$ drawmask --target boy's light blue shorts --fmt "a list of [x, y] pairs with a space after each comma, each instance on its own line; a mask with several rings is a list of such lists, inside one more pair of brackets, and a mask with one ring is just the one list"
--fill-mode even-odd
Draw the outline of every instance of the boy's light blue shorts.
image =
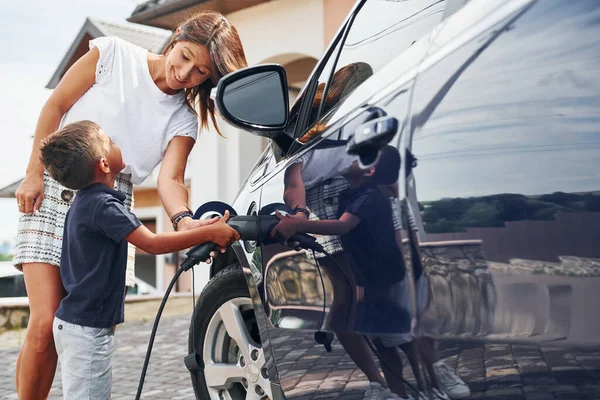
[[64, 400], [97, 400], [110, 398], [112, 379], [112, 357], [114, 349], [114, 332], [112, 328], [95, 328], [78, 325], [63, 321], [55, 317], [53, 324], [53, 334], [56, 348], [61, 366], [63, 396]]

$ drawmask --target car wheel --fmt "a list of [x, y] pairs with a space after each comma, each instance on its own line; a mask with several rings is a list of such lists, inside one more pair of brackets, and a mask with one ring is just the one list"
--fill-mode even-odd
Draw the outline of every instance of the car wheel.
[[271, 386], [268, 377], [264, 355], [253, 306], [242, 270], [238, 264], [226, 268], [217, 273], [204, 289], [196, 304], [196, 309], [191, 322], [189, 340], [189, 353], [196, 351], [203, 360], [204, 368], [190, 373], [196, 397], [200, 399], [223, 400], [254, 399], [259, 400], [272, 399]]

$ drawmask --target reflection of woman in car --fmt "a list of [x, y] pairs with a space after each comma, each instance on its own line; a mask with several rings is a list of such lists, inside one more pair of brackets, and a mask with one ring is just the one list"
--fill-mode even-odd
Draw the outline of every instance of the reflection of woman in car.
[[[311, 233], [323, 235], [340, 235], [343, 249], [350, 258], [355, 270], [362, 298], [364, 315], [356, 330], [366, 332], [395, 334], [410, 331], [410, 318], [408, 310], [410, 299], [406, 300], [407, 285], [403, 258], [395, 239], [391, 205], [389, 199], [378, 189], [377, 185], [389, 185], [397, 181], [400, 168], [400, 157], [397, 150], [391, 146], [387, 146], [382, 150], [379, 162], [375, 167], [363, 168], [355, 161], [345, 170], [343, 175], [351, 186], [340, 195], [340, 205], [338, 215], [336, 219], [307, 221], [296, 218], [280, 216], [281, 222], [274, 228], [273, 235], [280, 235], [286, 239], [297, 232]], [[401, 379], [402, 362], [395, 346], [385, 347], [379, 337], [375, 341], [379, 355], [383, 361], [382, 370], [392, 392], [403, 398], [411, 398], [407, 394]]]
[[[400, 346], [406, 353], [414, 369], [416, 364], [414, 351], [418, 349], [422, 360], [431, 382], [436, 397], [440, 398], [445, 395], [452, 399], [462, 399], [470, 396], [470, 390], [468, 386], [452, 369], [439, 359], [436, 349], [436, 344], [434, 339], [422, 336], [413, 343]], [[420, 242], [418, 237], [419, 227], [415, 218], [420, 211], [416, 197], [411, 197], [411, 190], [408, 191], [405, 207], [399, 206], [394, 208], [394, 227], [398, 244], [403, 251], [405, 250], [402, 234], [402, 217], [399, 213], [401, 209], [406, 214], [408, 224], [406, 232], [408, 239], [408, 249], [412, 266], [413, 278], [415, 282], [417, 306], [418, 313], [422, 316], [430, 301], [430, 283], [425, 273], [420, 248]], [[413, 171], [417, 164], [417, 158], [406, 148], [405, 165], [406, 188], [412, 187], [414, 192], [415, 178]], [[387, 188], [390, 197], [398, 198], [398, 187]]]
[[[351, 165], [355, 158], [347, 155], [344, 140], [323, 140], [300, 158], [286, 170], [284, 199], [285, 203], [296, 210], [294, 217], [303, 220], [329, 220], [338, 218], [339, 193], [348, 188], [348, 183], [341, 173]], [[347, 333], [352, 319], [351, 308], [354, 297], [353, 291], [355, 286], [353, 274], [343, 253], [341, 241], [338, 235], [321, 235], [316, 239], [344, 270], [343, 272], [321, 254], [316, 254], [320, 266], [324, 269], [334, 288], [334, 297], [330, 309], [327, 326], [334, 330], [340, 342], [352, 359], [370, 381], [369, 389], [364, 399], [375, 399], [383, 390], [384, 382], [375, 363], [369, 345], [361, 334]], [[360, 62], [347, 65], [335, 72], [327, 92], [321, 115], [325, 115], [337, 105], [374, 73], [368, 64]], [[307, 143], [321, 134], [327, 126], [323, 119], [297, 140], [302, 143]], [[316, 121], [319, 117], [319, 108], [323, 99], [325, 83], [321, 83], [317, 89], [309, 121]]]
[[[398, 202], [398, 179], [392, 185], [382, 185], [378, 188], [388, 197], [393, 205], [392, 209], [393, 223], [396, 241], [404, 260], [408, 260], [407, 264], [411, 265], [415, 289], [417, 312], [421, 315], [429, 302], [429, 284], [424, 274], [416, 235], [418, 231], [410, 204], [405, 207]], [[390, 349], [397, 346], [405, 353], [417, 379], [419, 390], [423, 391], [426, 386], [418, 370], [418, 354], [421, 360], [429, 376], [434, 396], [438, 399], [448, 399], [447, 395], [443, 393], [440, 387], [437, 374], [434, 368], [434, 341], [429, 338], [414, 338], [410, 332], [392, 335], [382, 336], [380, 340], [386, 351], [391, 351]], [[406, 178], [412, 174], [412, 170], [416, 165], [416, 159], [408, 149], [405, 156], [405, 172]], [[404, 257], [405, 249], [402, 234], [403, 222], [402, 213], [406, 214], [407, 233], [410, 238], [408, 245], [409, 257]], [[401, 303], [407, 303], [411, 302], [408, 286], [401, 294]]]
[[[289, 167], [285, 173], [285, 183], [284, 200], [286, 204], [294, 209], [296, 218], [311, 219], [336, 219], [337, 215], [339, 193], [348, 188], [348, 183], [341, 173], [351, 165], [355, 158], [345, 152], [345, 141], [337, 140], [323, 140]], [[326, 114], [344, 99], [369, 77], [374, 73], [367, 63], [358, 62], [347, 65], [339, 69], [333, 76], [322, 106], [325, 87], [325, 82], [318, 86], [313, 103], [310, 120], [314, 122], [319, 116], [319, 108], [322, 107], [321, 114]], [[328, 261], [324, 266], [335, 288], [336, 295], [330, 313], [333, 317], [341, 306], [340, 301], [347, 301], [350, 295], [345, 279], [337, 268], [328, 268]], [[318, 236], [318, 241], [330, 255], [342, 254], [342, 246], [338, 235]], [[325, 124], [319, 123], [298, 140], [305, 144], [325, 129]], [[350, 311], [342, 311], [339, 316], [348, 316]], [[339, 263], [346, 263], [340, 255]], [[318, 254], [316, 258], [322, 258], [323, 254]]]

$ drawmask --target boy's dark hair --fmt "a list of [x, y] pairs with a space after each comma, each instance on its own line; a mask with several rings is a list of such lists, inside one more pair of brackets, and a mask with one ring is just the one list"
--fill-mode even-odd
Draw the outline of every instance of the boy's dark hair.
[[379, 158], [375, 167], [375, 171], [372, 177], [379, 185], [390, 185], [398, 181], [401, 161], [400, 155], [398, 151], [394, 146], [387, 145], [380, 150]]
[[41, 155], [41, 160], [51, 177], [64, 186], [74, 190], [78, 190], [92, 183], [96, 177], [96, 165], [104, 155], [103, 142], [99, 134], [100, 126], [92, 121], [84, 120], [68, 124], [50, 135], [44, 140], [40, 149]]

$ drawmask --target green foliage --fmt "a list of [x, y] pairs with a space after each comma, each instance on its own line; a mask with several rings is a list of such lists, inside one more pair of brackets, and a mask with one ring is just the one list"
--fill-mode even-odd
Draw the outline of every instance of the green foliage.
[[488, 196], [464, 198], [447, 198], [422, 205], [423, 219], [427, 232], [432, 233], [464, 232], [469, 227], [502, 227], [508, 221], [537, 220], [551, 220], [555, 218], [555, 214], [562, 212], [600, 212], [600, 196], [589, 193], [585, 194], [579, 194], [556, 192], [551, 194], [530, 197], [518, 194], [501, 194]]

